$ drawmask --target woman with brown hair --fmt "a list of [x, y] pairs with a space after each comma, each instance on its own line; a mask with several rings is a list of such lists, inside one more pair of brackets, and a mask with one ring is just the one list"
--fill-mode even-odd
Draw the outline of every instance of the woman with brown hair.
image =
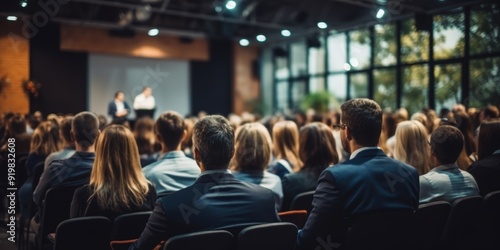
[[394, 151], [393, 155], [395, 159], [414, 167], [418, 172], [420, 176], [426, 173], [430, 170], [430, 165], [428, 136], [426, 127], [420, 122], [415, 120], [401, 122], [397, 127], [395, 137], [396, 139]]
[[279, 176], [282, 179], [284, 175], [295, 172], [299, 171], [302, 166], [302, 162], [299, 157], [299, 131], [297, 126], [295, 122], [291, 121], [280, 121], [273, 126], [272, 133], [275, 157], [276, 157], [275, 162], [269, 166], [268, 171]]
[[156, 199], [156, 190], [143, 175], [137, 146], [133, 135], [128, 128], [121, 125], [109, 125], [99, 136], [96, 145], [96, 153], [93, 167], [90, 178], [90, 183], [77, 189], [73, 198], [70, 214], [71, 218], [86, 216], [103, 216], [107, 217], [111, 220], [122, 214], [141, 211], [151, 211], [154, 207]]
[[154, 131], [154, 121], [149, 117], [143, 117], [136, 121], [133, 134], [136, 141], [140, 157], [141, 165], [143, 167], [157, 160], [158, 157], [157, 152], [160, 151], [161, 147], [156, 141], [156, 137]]
[[236, 178], [242, 181], [252, 183], [270, 189], [275, 194], [276, 208], [279, 209], [283, 196], [281, 181], [277, 175], [264, 171], [271, 161], [272, 153], [272, 145], [271, 138], [267, 129], [261, 123], [248, 123], [241, 126], [236, 130], [235, 147], [235, 152], [232, 160], [231, 165], [235, 171], [233, 174]]
[[294, 197], [299, 194], [305, 192], [315, 190], [317, 182], [322, 171], [331, 165], [338, 164], [339, 158], [336, 149], [335, 139], [334, 138], [331, 130], [325, 124], [316, 122], [303, 126], [300, 131], [299, 143], [299, 156], [304, 165], [297, 173], [285, 175], [282, 182], [284, 195], [282, 209], [284, 211], [288, 210]]

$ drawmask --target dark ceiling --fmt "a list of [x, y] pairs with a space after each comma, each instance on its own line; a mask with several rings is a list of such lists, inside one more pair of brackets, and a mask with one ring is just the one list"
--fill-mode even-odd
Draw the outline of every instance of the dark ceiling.
[[[161, 32], [169, 32], [189, 36], [227, 37], [234, 39], [245, 37], [253, 39], [257, 34], [263, 34], [267, 36], [269, 41], [283, 39], [280, 34], [281, 29], [289, 29], [292, 33], [292, 37], [320, 31], [316, 25], [320, 20], [328, 23], [328, 29], [343, 30], [355, 27], [372, 25], [378, 22], [385, 22], [411, 16], [416, 13], [427, 14], [486, 1], [456, 0], [302, 0], [235, 0], [237, 7], [231, 10], [226, 8], [227, 0], [69, 0], [0, 0], [0, 16], [15, 15], [27, 18], [35, 16], [42, 11], [52, 16], [52, 21], [110, 28], [123, 28], [128, 27], [135, 30], [146, 30], [153, 27], [159, 28]], [[385, 9], [386, 15], [379, 20], [375, 17], [379, 8]], [[24, 8], [20, 6], [20, 1], [28, 1], [28, 5]], [[49, 3], [45, 8], [38, 3], [42, 2]]]

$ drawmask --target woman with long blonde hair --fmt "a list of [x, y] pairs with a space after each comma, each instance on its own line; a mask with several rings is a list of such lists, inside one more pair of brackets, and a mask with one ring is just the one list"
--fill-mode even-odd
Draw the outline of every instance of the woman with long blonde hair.
[[430, 165], [428, 137], [427, 128], [420, 122], [416, 120], [409, 121], [404, 121], [398, 124], [395, 135], [396, 141], [393, 155], [395, 159], [412, 166], [418, 171], [419, 175], [422, 175], [426, 173], [430, 170]]
[[299, 156], [299, 132], [298, 127], [295, 122], [291, 121], [280, 121], [275, 124], [272, 129], [272, 134], [274, 149], [275, 158], [275, 162], [269, 166], [268, 171], [279, 176], [281, 179], [285, 174], [293, 173], [299, 171], [303, 164]]
[[156, 191], [149, 181], [143, 175], [137, 146], [133, 135], [128, 128], [121, 125], [110, 125], [99, 135], [96, 145], [96, 154], [89, 184], [79, 188], [75, 192], [71, 207], [71, 217], [92, 216], [105, 216], [112, 220], [119, 215], [127, 213], [142, 211], [151, 211], [154, 207], [156, 199]]

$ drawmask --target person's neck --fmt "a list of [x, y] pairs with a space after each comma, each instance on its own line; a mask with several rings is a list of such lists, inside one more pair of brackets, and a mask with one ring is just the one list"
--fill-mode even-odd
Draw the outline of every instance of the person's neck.
[[122, 102], [123, 102], [123, 101], [116, 99], [115, 98], [115, 102], [120, 102], [118, 103]]
[[76, 144], [75, 147], [75, 151], [79, 152], [83, 152], [94, 153], [95, 151], [95, 147], [96, 146], [92, 145], [87, 148], [86, 149], [78, 144]]
[[363, 145], [358, 144], [355, 140], [351, 140], [350, 142], [350, 146], [351, 152], [352, 153], [361, 148], [368, 147]]
[[170, 152], [177, 151], [181, 151], [182, 148], [180, 143], [175, 149], [168, 149], [163, 143], [162, 145], [162, 149], [161, 153], [164, 154], [168, 154]]

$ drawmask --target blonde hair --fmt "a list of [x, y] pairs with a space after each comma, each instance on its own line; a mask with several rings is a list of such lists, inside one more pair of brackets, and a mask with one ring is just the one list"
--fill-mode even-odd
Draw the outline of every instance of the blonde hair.
[[113, 210], [119, 212], [131, 208], [133, 205], [140, 206], [145, 202], [146, 196], [149, 191], [148, 182], [142, 172], [138, 150], [133, 134], [129, 129], [121, 125], [110, 125], [99, 135], [96, 146], [96, 154], [90, 180], [90, 184], [94, 190], [89, 198], [89, 202], [94, 197], [101, 208]]
[[270, 163], [272, 155], [272, 142], [268, 131], [261, 123], [248, 123], [239, 127], [236, 132], [236, 139], [235, 152], [231, 166], [238, 170], [264, 170]]
[[423, 124], [415, 120], [405, 121], [398, 124], [395, 135], [396, 141], [393, 155], [395, 159], [399, 160], [412, 166], [417, 170], [420, 175], [427, 173], [430, 169], [429, 150], [427, 129]]
[[281, 159], [285, 159], [289, 161], [293, 168], [294, 172], [296, 172], [301, 168], [303, 164], [299, 156], [299, 131], [297, 126], [295, 122], [291, 121], [281, 121], [274, 124], [272, 131], [272, 137], [274, 145], [274, 150], [276, 158]]
[[47, 156], [52, 153], [60, 150], [59, 131], [57, 127], [52, 121], [47, 121], [40, 124], [34, 131], [30, 145], [30, 153], [35, 153], [39, 155]]

